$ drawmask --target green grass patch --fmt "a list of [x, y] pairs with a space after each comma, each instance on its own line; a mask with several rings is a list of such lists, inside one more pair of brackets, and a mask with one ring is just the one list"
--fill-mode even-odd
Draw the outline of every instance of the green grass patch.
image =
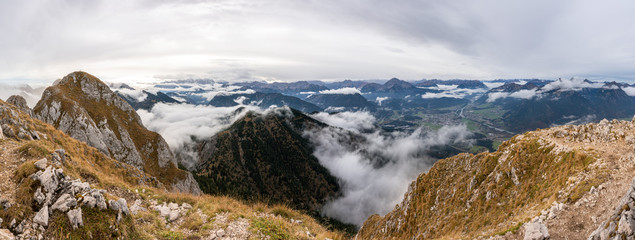
[[433, 130], [437, 130], [441, 128], [442, 126], [442, 125], [434, 123], [424, 122], [423, 125]]
[[42, 158], [48, 156], [50, 152], [47, 149], [40, 145], [38, 141], [32, 141], [26, 144], [25, 144], [18, 149], [18, 153], [23, 156], [25, 157], [32, 158]]
[[281, 207], [274, 207], [271, 212], [272, 214], [280, 216], [285, 218], [289, 218], [291, 217], [291, 213], [288, 210]]
[[472, 146], [469, 151], [471, 152], [469, 153], [479, 153], [484, 151], [488, 151], [489, 150], [485, 147], [481, 146], [474, 145], [476, 146]]
[[280, 220], [275, 219], [257, 218], [252, 221], [251, 231], [266, 238], [273, 240], [278, 240], [289, 239], [290, 235], [289, 231]]
[[174, 231], [171, 231], [167, 230], [169, 231], [164, 231], [159, 233], [159, 239], [164, 240], [181, 240], [185, 239], [185, 237], [183, 233]]
[[496, 150], [497, 150], [502, 143], [502, 141], [493, 141], [492, 146], [493, 149]]
[[475, 122], [471, 120], [467, 119], [462, 119], [461, 121], [465, 124], [469, 131], [475, 132], [479, 132], [480, 130], [480, 129], [479, 125]]
[[519, 223], [511, 227], [510, 228], [500, 232], [498, 232], [495, 234], [493, 235], [497, 235], [502, 236], [508, 233], [508, 232], [515, 233], [517, 232], [524, 223], [522, 222]]

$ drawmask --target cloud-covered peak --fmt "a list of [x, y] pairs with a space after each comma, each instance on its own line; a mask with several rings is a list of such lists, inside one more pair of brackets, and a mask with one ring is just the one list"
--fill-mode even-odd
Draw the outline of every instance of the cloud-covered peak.
[[542, 91], [550, 91], [554, 90], [565, 91], [571, 90], [576, 91], [580, 90], [584, 88], [600, 88], [604, 86], [604, 83], [595, 83], [585, 79], [578, 79], [576, 78], [564, 79], [561, 78], [548, 84], [541, 88]]

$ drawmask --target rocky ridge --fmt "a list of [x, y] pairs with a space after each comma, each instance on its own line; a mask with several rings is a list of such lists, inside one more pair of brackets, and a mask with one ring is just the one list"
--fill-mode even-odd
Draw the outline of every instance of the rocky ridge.
[[[517, 136], [502, 144], [497, 152], [474, 155], [463, 154], [437, 162], [428, 172], [421, 175], [411, 185], [402, 202], [390, 213], [383, 217], [375, 215], [366, 220], [356, 239], [398, 239], [421, 238], [432, 239], [445, 238], [450, 239], [471, 238], [514, 239], [611, 239], [618, 235], [628, 239], [632, 238], [630, 207], [633, 177], [635, 170], [635, 121], [604, 120], [598, 123], [575, 126], [571, 125], [529, 132]], [[602, 223], [601, 219], [609, 219]]]
[[317, 212], [327, 199], [335, 196], [339, 190], [337, 179], [330, 174], [313, 154], [310, 144], [302, 135], [304, 129], [323, 127], [324, 124], [309, 117], [297, 110], [284, 107], [282, 108], [273, 108], [263, 114], [248, 112], [245, 116], [234, 123], [226, 130], [199, 144], [199, 155], [201, 162], [195, 174], [196, 178], [204, 192], [212, 194], [223, 194], [247, 200], [260, 200], [276, 203], [285, 203], [297, 209], [307, 210]]
[[98, 149], [103, 153], [113, 158], [136, 167], [154, 176], [171, 189], [183, 192], [201, 193], [198, 186], [189, 172], [178, 169], [177, 160], [165, 141], [160, 135], [145, 128], [136, 112], [128, 103], [112, 92], [108, 86], [95, 77], [85, 72], [74, 72], [57, 81], [50, 87], [45, 90], [41, 99], [34, 108], [35, 115], [40, 119], [54, 126], [72, 137]]
[[[127, 163], [116, 161], [98, 150], [72, 138], [48, 124], [32, 118], [18, 107], [0, 100], [0, 122], [13, 134], [0, 140], [0, 238], [42, 239], [227, 239], [274, 238], [279, 235], [288, 238], [319, 239], [343, 239], [343, 234], [326, 230], [309, 216], [284, 206], [259, 204], [247, 205], [232, 198], [203, 195], [197, 196], [186, 193], [170, 193], [153, 177]], [[170, 208], [167, 220], [157, 209], [163, 206]]]

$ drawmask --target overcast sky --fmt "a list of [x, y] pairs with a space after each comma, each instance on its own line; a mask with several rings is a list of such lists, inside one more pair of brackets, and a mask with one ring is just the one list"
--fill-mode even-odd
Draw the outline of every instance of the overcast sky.
[[573, 1], [482, 1], [460, 0], [456, 1], [356, 0], [343, 1], [329, 0], [302, 1], [298, 0], [204, 1], [113, 1], [47, 1], [1, 0], [0, 8], [0, 81], [5, 83], [30, 82], [51, 82], [75, 70], [87, 71], [107, 81], [157, 81], [166, 79], [207, 78], [230, 81], [243, 80], [268, 80], [291, 81], [301, 80], [384, 79], [395, 77], [406, 79], [439, 78], [466, 78], [471, 79], [584, 77], [618, 79], [635, 79], [635, 0], [616, 1], [579, 0]]

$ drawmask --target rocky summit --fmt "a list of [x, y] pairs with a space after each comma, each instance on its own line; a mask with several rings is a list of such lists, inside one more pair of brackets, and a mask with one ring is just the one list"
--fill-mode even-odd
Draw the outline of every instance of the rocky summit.
[[85, 72], [74, 72], [57, 81], [44, 91], [42, 98], [34, 108], [35, 115], [40, 119], [54, 126], [72, 137], [98, 149], [103, 153], [113, 158], [136, 167], [155, 177], [169, 188], [177, 191], [199, 193], [199, 188], [191, 174], [178, 168], [176, 158], [165, 141], [160, 135], [145, 128], [135, 110], [115, 93], [111, 91], [109, 87], [97, 78]]

